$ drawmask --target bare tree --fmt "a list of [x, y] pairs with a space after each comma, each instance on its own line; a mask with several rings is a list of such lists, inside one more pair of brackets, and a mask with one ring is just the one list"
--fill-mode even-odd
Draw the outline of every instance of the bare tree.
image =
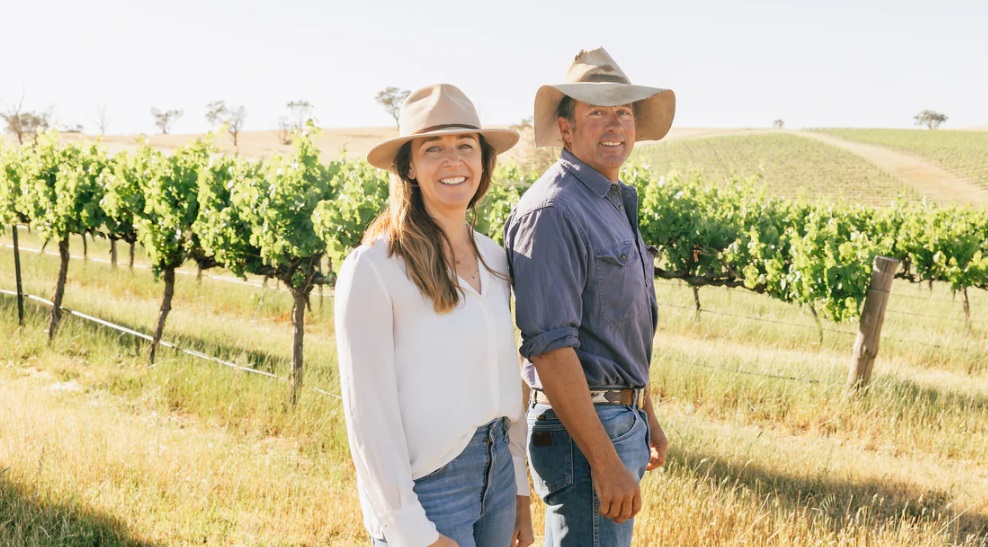
[[96, 122], [98, 130], [100, 135], [105, 135], [108, 125], [107, 109], [107, 105], [101, 104], [96, 106]]
[[225, 115], [228, 111], [224, 101], [219, 100], [217, 101], [213, 101], [207, 104], [207, 112], [205, 117], [210, 124], [211, 130], [215, 130], [217, 124], [222, 123]]
[[279, 143], [287, 145], [293, 143], [293, 134], [294, 128], [287, 118], [288, 117], [281, 116], [278, 121], [277, 134], [279, 138]]
[[287, 104], [288, 109], [292, 112], [293, 118], [293, 124], [292, 128], [299, 131], [303, 130], [307, 121], [311, 119], [315, 121], [313, 114], [314, 107], [309, 101], [301, 100], [292, 101]]
[[783, 128], [785, 121], [781, 119], [777, 119], [773, 121], [773, 127], [776, 128]]
[[384, 107], [384, 108], [394, 119], [397, 127], [398, 124], [401, 106], [410, 93], [410, 90], [405, 90], [395, 87], [387, 87], [375, 96], [375, 100]]
[[15, 105], [4, 105], [4, 112], [0, 113], [0, 117], [6, 122], [6, 131], [16, 137], [19, 144], [23, 144], [25, 137], [34, 136], [50, 127], [51, 123], [51, 111], [43, 112], [22, 112], [23, 106], [23, 98]]
[[229, 110], [228, 109], [225, 120], [227, 130], [233, 138], [234, 146], [238, 146], [238, 136], [242, 129], [246, 118], [246, 111], [244, 106], [241, 106], [235, 109]]
[[925, 110], [915, 116], [914, 115], [915, 125], [924, 125], [928, 127], [928, 129], [936, 129], [949, 118], [946, 115], [932, 110]]
[[173, 123], [184, 114], [184, 110], [174, 110], [162, 111], [152, 106], [151, 111], [152, 115], [155, 119], [155, 126], [159, 128], [162, 134], [168, 134], [169, 131]]

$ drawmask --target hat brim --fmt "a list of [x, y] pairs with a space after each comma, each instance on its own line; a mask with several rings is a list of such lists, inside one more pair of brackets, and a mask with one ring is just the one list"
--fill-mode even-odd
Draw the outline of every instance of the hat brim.
[[534, 116], [534, 129], [536, 146], [563, 146], [563, 141], [557, 123], [557, 106], [564, 96], [586, 103], [599, 106], [615, 106], [636, 103], [636, 141], [659, 140], [666, 136], [671, 127], [675, 112], [675, 95], [672, 90], [628, 84], [608, 82], [585, 82], [542, 86], [536, 93]]
[[394, 160], [400, 148], [406, 143], [415, 139], [429, 137], [462, 134], [480, 134], [495, 150], [497, 154], [501, 154], [514, 146], [519, 141], [519, 134], [513, 130], [501, 129], [483, 129], [473, 130], [460, 127], [432, 131], [389, 139], [374, 146], [367, 154], [367, 161], [372, 165], [381, 169], [390, 170]]

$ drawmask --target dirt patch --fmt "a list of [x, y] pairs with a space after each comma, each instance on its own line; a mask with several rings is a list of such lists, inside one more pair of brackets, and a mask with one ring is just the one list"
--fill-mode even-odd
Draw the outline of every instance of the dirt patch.
[[848, 151], [860, 156], [885, 171], [913, 187], [916, 191], [935, 202], [943, 204], [966, 204], [983, 209], [988, 209], [988, 191], [943, 169], [924, 159], [892, 150], [881, 146], [850, 141], [832, 135], [805, 131], [794, 132], [802, 137], [811, 138]]

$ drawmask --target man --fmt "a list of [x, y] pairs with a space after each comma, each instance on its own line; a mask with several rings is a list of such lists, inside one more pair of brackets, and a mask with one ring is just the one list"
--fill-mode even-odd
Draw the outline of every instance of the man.
[[619, 182], [619, 172], [637, 140], [659, 140], [668, 133], [676, 107], [673, 91], [633, 85], [605, 50], [581, 51], [574, 61], [563, 84], [540, 87], [536, 95], [534, 119], [536, 146], [563, 145], [561, 157], [524, 195], [505, 225], [505, 241], [516, 298], [516, 319], [522, 335], [525, 381], [533, 388], [529, 414], [529, 456], [535, 487], [547, 505], [545, 528], [546, 545], [630, 545], [634, 515], [642, 508], [639, 484], [644, 472], [664, 465], [668, 442], [654, 412], [648, 392], [648, 372], [657, 320], [652, 261], [638, 230], [636, 190]]

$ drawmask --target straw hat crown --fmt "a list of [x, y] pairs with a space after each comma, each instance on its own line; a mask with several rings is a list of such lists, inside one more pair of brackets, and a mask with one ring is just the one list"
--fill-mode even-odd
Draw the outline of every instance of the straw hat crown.
[[558, 105], [564, 96], [586, 103], [599, 106], [615, 106], [634, 103], [636, 107], [636, 141], [659, 140], [669, 132], [675, 112], [675, 93], [670, 90], [631, 84], [630, 80], [603, 47], [588, 51], [581, 51], [576, 57], [568, 70], [563, 83], [541, 86], [536, 94], [534, 117], [536, 146], [562, 146], [563, 142], [556, 122]]
[[482, 129], [476, 109], [473, 104], [461, 90], [451, 84], [437, 84], [417, 90], [408, 96], [401, 107], [399, 115], [399, 136], [377, 144], [367, 154], [368, 163], [383, 169], [390, 169], [398, 150], [406, 143], [416, 138], [468, 133], [479, 133], [492, 145], [498, 154], [510, 149], [518, 140], [519, 136], [517, 132], [504, 129]]

